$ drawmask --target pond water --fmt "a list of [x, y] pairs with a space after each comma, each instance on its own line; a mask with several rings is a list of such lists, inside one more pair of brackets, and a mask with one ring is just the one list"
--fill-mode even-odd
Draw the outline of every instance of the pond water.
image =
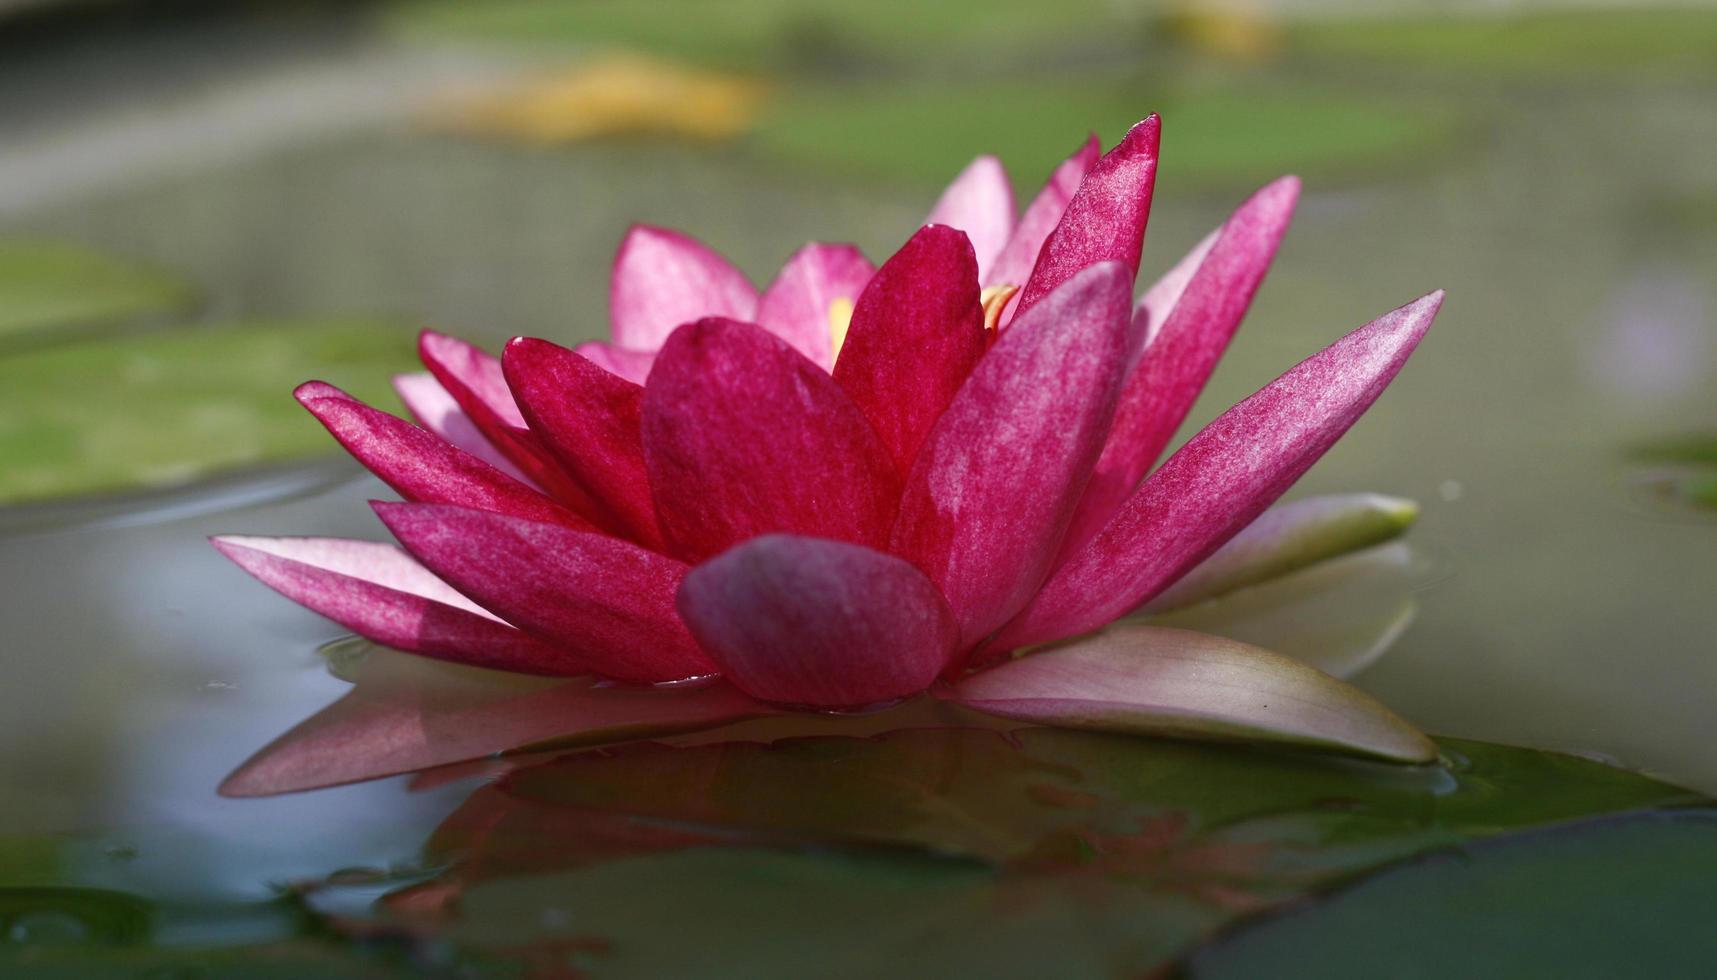
[[[1439, 322], [1402, 377], [1297, 491], [1375, 490], [1421, 500], [1425, 515], [1409, 538], [1431, 572], [1415, 580], [1413, 623], [1355, 682], [1433, 735], [1558, 750], [1613, 762], [1704, 793], [1717, 793], [1717, 517], [1642, 492], [1627, 449], [1660, 436], [1717, 428], [1716, 98], [1704, 83], [1641, 88], [1592, 82], [1474, 96], [1484, 110], [1446, 153], [1400, 172], [1309, 187], [1267, 286], [1192, 419], [1201, 422], [1352, 327], [1433, 287], [1450, 293]], [[687, 887], [678, 901], [713, 900], [732, 876], [794, 882], [807, 871], [749, 851], [686, 852], [532, 810], [526, 790], [487, 788], [482, 768], [414, 782], [410, 776], [259, 801], [218, 798], [214, 787], [253, 751], [347, 691], [317, 651], [341, 631], [250, 581], [206, 546], [211, 532], [383, 536], [364, 504], [380, 485], [324, 462], [210, 488], [13, 513], [0, 528], [0, 785], [1, 867], [34, 886], [87, 888], [68, 924], [40, 911], [8, 918], [13, 937], [126, 919], [122, 895], [148, 896], [147, 926], [159, 946], [268, 947], [280, 970], [387, 971], [397, 949], [430, 933], [453, 946], [410, 946], [409, 966], [463, 971], [458, 930], [477, 930], [505, 969], [537, 970], [545, 934], [567, 970], [604, 962], [605, 947], [555, 919], [579, 919], [624, 947], [627, 910]], [[607, 261], [627, 222], [652, 221], [691, 229], [759, 277], [805, 239], [853, 239], [874, 257], [889, 253], [927, 209], [934, 188], [791, 172], [732, 147], [704, 151], [654, 143], [529, 150], [387, 130], [333, 136], [188, 176], [163, 177], [13, 215], [8, 230], [66, 237], [177, 270], [204, 288], [217, 314], [400, 313], [494, 345], [517, 333], [572, 342], [603, 333]], [[971, 867], [913, 885], [846, 864], [795, 886], [873, 922], [905, 895], [942, 909], [969, 900]], [[1146, 277], [1189, 247], [1247, 192], [1203, 187], [1165, 165], [1146, 246]], [[411, 924], [336, 954], [307, 940], [309, 915], [360, 916], [384, 893]], [[656, 863], [623, 881], [574, 847], [528, 847], [580, 835]], [[1152, 904], [1166, 937], [1128, 939], [1170, 951], [1200, 913]], [[957, 863], [987, 850], [918, 826], [899, 838], [939, 846]], [[991, 765], [977, 743], [934, 747], [954, 770]], [[507, 868], [533, 860], [557, 869], [553, 896]], [[467, 924], [427, 926], [461, 888]], [[649, 825], [666, 834], [708, 817], [669, 812]], [[542, 790], [557, 801], [592, 785], [583, 774]], [[609, 909], [569, 905], [565, 895], [615, 894]], [[485, 819], [519, 837], [463, 840]], [[624, 973], [673, 968], [673, 958], [626, 962]], [[786, 955], [753, 965], [786, 973], [805, 964]], [[623, 759], [589, 778], [625, 784]], [[1030, 919], [1026, 935], [1054, 936], [1059, 924]], [[759, 897], [758, 920], [792, 913]], [[283, 885], [323, 881], [283, 903]], [[1166, 118], [1164, 154], [1172, 162], [1175, 119]], [[1653, 789], [1625, 802], [1676, 801]], [[526, 909], [537, 925], [506, 924]]]

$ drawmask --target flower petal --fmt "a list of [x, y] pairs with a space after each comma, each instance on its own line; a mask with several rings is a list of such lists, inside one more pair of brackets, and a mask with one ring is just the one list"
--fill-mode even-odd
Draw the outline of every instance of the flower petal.
[[874, 267], [855, 246], [812, 243], [803, 247], [790, 258], [764, 293], [758, 305], [757, 322], [827, 371], [835, 361], [829, 310], [838, 301], [855, 302], [875, 271]]
[[661, 542], [643, 456], [640, 427], [643, 387], [618, 377], [572, 351], [544, 340], [520, 337], [508, 342], [503, 359], [505, 377], [534, 433], [584, 491], [634, 539], [659, 550]]
[[1271, 507], [1209, 557], [1149, 602], [1144, 611], [1159, 612], [1184, 607], [1288, 574], [1311, 565], [1396, 538], [1415, 522], [1420, 508], [1413, 500], [1367, 493], [1316, 496]]
[[987, 348], [976, 263], [966, 234], [954, 228], [933, 224], [920, 229], [894, 256], [887, 260], [858, 299], [844, 345], [832, 375], [874, 427], [901, 473], [909, 471], [922, 441]]
[[984, 285], [1023, 285], [1036, 263], [1045, 241], [1058, 224], [1084, 178], [1101, 156], [1101, 145], [1094, 133], [1075, 153], [1057, 167], [1043, 188], [1027, 207], [1007, 242], [984, 278]]
[[965, 232], [975, 253], [980, 276], [986, 272], [1009, 240], [1014, 225], [1015, 205], [1012, 188], [1004, 166], [996, 156], [986, 155], [975, 158], [945, 190], [924, 223], [950, 226]]
[[573, 348], [574, 352], [612, 373], [624, 379], [640, 385], [644, 384], [656, 357], [656, 350], [642, 351], [621, 347], [600, 341], [588, 341]]
[[1022, 314], [1088, 265], [1104, 261], [1120, 261], [1136, 276], [1152, 197], [1157, 161], [1161, 121], [1153, 114], [1134, 126], [1120, 143], [1093, 166], [1072, 198], [1054, 231], [1047, 238], [1018, 300], [1015, 316]]
[[781, 340], [753, 325], [709, 318], [677, 330], [664, 347], [644, 391], [642, 426], [645, 457], [663, 531], [676, 553], [695, 560], [709, 557], [746, 538], [773, 532], [799, 533], [876, 546], [885, 542], [899, 492], [899, 477], [880, 438], [832, 378]]
[[1119, 263], [1105, 262], [1080, 273], [1005, 331], [968, 379], [924, 443], [905, 487], [890, 549], [920, 567], [948, 598], [960, 623], [963, 645], [976, 644], [1020, 609], [1044, 580], [1107, 431], [1130, 345], [1131, 272]]
[[961, 680], [944, 697], [987, 714], [1053, 726], [1135, 734], [1284, 743], [1405, 763], [1429, 763], [1437, 757], [1436, 745], [1369, 695], [1297, 661], [1263, 649], [1203, 633], [1155, 627], [1120, 626], [1081, 641], [1014, 660]]
[[1209, 250], [1177, 290], [1185, 262], [1148, 293], [1141, 308], [1151, 339], [1125, 383], [1111, 431], [1069, 538], [1070, 544], [1081, 544], [1098, 531], [1138, 484], [1182, 423], [1239, 325], [1261, 283], [1290, 220], [1299, 191], [1299, 179], [1287, 176], [1258, 191], [1226, 221]]
[[583, 530], [595, 530], [594, 525], [536, 490], [508, 476], [487, 463], [402, 420], [375, 409], [327, 383], [312, 381], [298, 387], [293, 394], [359, 462], [408, 500], [490, 510], [531, 520], [552, 522]]
[[393, 387], [403, 403], [419, 425], [456, 447], [479, 458], [517, 480], [530, 484], [529, 478], [485, 437], [456, 401], [429, 372], [394, 375]]
[[735, 686], [752, 696], [769, 702], [829, 708], [863, 707], [923, 692], [947, 665], [958, 635], [948, 604], [927, 579], [907, 562], [857, 545], [789, 535], [770, 535], [750, 540], [691, 570], [681, 587], [677, 605], [694, 636]]
[[712, 249], [679, 232], [638, 224], [629, 231], [617, 252], [610, 287], [610, 314], [613, 344], [641, 351], [656, 351], [676, 327], [699, 318], [716, 316], [747, 320], [756, 313], [757, 293], [746, 277]]
[[1027, 609], [1001, 632], [991, 646], [998, 650], [1050, 641], [1095, 629], [1157, 595], [1245, 527], [1301, 476], [1367, 409], [1397, 373], [1432, 322], [1443, 297], [1440, 290], [1371, 322], [1300, 364], [1223, 414], [1186, 444], [1134, 492], [1102, 531], [1057, 569]]
[[576, 652], [593, 672], [627, 682], [654, 683], [710, 674], [715, 668], [698, 649], [674, 611], [674, 594], [685, 571], [685, 565], [622, 540], [466, 508], [377, 502], [376, 513], [410, 553], [461, 592], [526, 631]]
[[374, 641], [393, 648], [473, 666], [530, 674], [569, 675], [589, 672], [573, 653], [549, 646], [507, 624], [458, 593], [392, 544], [323, 538], [271, 538], [234, 535], [211, 538], [211, 543], [225, 556], [280, 594]]

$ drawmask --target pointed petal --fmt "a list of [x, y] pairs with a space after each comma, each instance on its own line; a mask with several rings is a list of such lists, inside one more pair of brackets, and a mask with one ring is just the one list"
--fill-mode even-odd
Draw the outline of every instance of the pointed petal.
[[527, 632], [577, 653], [592, 672], [627, 682], [654, 683], [710, 674], [714, 668], [695, 645], [672, 607], [685, 565], [621, 540], [567, 528], [457, 507], [376, 502], [374, 510], [410, 553], [458, 590]]
[[835, 361], [830, 324], [830, 309], [838, 301], [855, 302], [874, 273], [874, 267], [855, 246], [812, 243], [803, 247], [791, 257], [764, 293], [758, 305], [757, 322], [766, 329], [784, 340], [827, 371]]
[[393, 379], [393, 387], [403, 403], [419, 425], [456, 447], [479, 458], [520, 482], [531, 484], [529, 478], [485, 437], [455, 400], [429, 372], [396, 375]]
[[210, 542], [225, 556], [280, 594], [376, 642], [397, 649], [473, 666], [530, 674], [571, 675], [589, 672], [576, 656], [543, 643], [505, 623], [451, 588], [392, 544], [322, 538], [272, 538], [233, 535], [213, 538]]
[[1044, 580], [1108, 428], [1130, 342], [1131, 272], [1117, 263], [1102, 263], [1074, 277], [1004, 333], [974, 371], [928, 437], [906, 484], [890, 550], [922, 568], [948, 599], [960, 623], [963, 645], [975, 644], [1021, 608]]
[[1431, 323], [1443, 298], [1440, 290], [1371, 322], [1310, 358], [1225, 413], [1181, 448], [1128, 499], [1102, 531], [1057, 569], [1028, 608], [997, 637], [992, 647], [998, 650], [1050, 641], [1095, 629], [1160, 593], [1250, 523], [1304, 473], [1366, 410], [1398, 372]]
[[972, 248], [963, 232], [947, 226], [931, 225], [921, 228], [876, 274], [855, 305], [846, 340], [832, 375], [878, 432], [902, 475], [910, 469], [922, 441], [987, 348], [977, 273]]
[[593, 531], [593, 524], [554, 501], [471, 455], [402, 420], [367, 405], [331, 385], [313, 381], [300, 386], [293, 394], [359, 462], [408, 500], [476, 508]]
[[694, 636], [735, 686], [752, 696], [770, 702], [828, 708], [862, 707], [909, 696], [924, 691], [948, 663], [958, 636], [948, 604], [925, 577], [907, 562], [857, 545], [788, 535], [768, 535], [745, 542], [689, 572], [680, 590], [678, 605]]
[[628, 349], [600, 341], [591, 341], [580, 344], [573, 348], [575, 352], [615, 375], [639, 385], [643, 385], [655, 360], [656, 350], [643, 351]]
[[1131, 626], [1116, 628], [1075, 643], [1030, 655], [975, 674], [955, 685], [945, 697], [967, 707], [998, 716], [1052, 726], [1135, 734], [1281, 743], [1406, 763], [1429, 763], [1437, 757], [1436, 745], [1369, 695], [1294, 660], [1263, 649], [1206, 634], [1155, 627]]
[[1154, 114], [1134, 126], [1121, 142], [1093, 166], [1067, 207], [1058, 225], [1046, 240], [1020, 296], [1015, 315], [1022, 314], [1079, 271], [1100, 261], [1120, 261], [1136, 276], [1154, 186], [1160, 131], [1160, 120]]
[[694, 560], [709, 557], [749, 537], [774, 532], [798, 533], [876, 546], [885, 542], [899, 492], [899, 476], [880, 439], [853, 403], [830, 376], [779, 339], [756, 326], [710, 318], [680, 329], [666, 343], [645, 389], [642, 428], [645, 458], [663, 532], [679, 554]]
[[974, 159], [945, 190], [926, 219], [926, 224], [945, 225], [963, 231], [970, 240], [976, 256], [980, 277], [988, 270], [1009, 239], [1014, 226], [1015, 204], [1011, 184], [1004, 167], [997, 157], [986, 155]]
[[1147, 605], [1145, 612], [1158, 612], [1184, 607], [1282, 576], [1317, 563], [1398, 537], [1416, 520], [1420, 508], [1414, 501], [1375, 494], [1359, 493], [1318, 496], [1273, 506]]
[[1179, 428], [1235, 332], [1267, 270], [1291, 218], [1299, 189], [1299, 179], [1287, 176], [1265, 187], [1241, 206], [1223, 226], [1209, 250], [1179, 289], [1175, 288], [1186, 261], [1148, 294], [1140, 308], [1152, 337], [1125, 383], [1112, 428], [1069, 542], [1082, 543], [1097, 532], [1132, 491]]
[[714, 251], [689, 236], [666, 229], [637, 224], [628, 233], [616, 255], [610, 289], [610, 316], [614, 345], [644, 351], [657, 350], [676, 327], [699, 318], [716, 316], [748, 320], [756, 313], [757, 293], [745, 276]]
[[1023, 285], [1036, 263], [1044, 243], [1058, 224], [1084, 178], [1101, 156], [1101, 145], [1094, 133], [1075, 153], [1057, 167], [1043, 188], [1027, 207], [1006, 244], [983, 280], [984, 285]]
[[640, 429], [643, 388], [607, 371], [570, 350], [546, 341], [530, 338], [515, 338], [505, 349], [503, 363], [506, 378], [532, 430], [573, 479], [629, 536], [652, 548], [660, 548], [661, 541], [643, 457]]

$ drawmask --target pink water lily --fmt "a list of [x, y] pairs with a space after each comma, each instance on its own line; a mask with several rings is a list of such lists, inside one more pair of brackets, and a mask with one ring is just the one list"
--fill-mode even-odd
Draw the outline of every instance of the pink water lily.
[[[1430, 325], [1442, 298], [1434, 292], [1355, 330], [1232, 408], [1157, 464], [1251, 302], [1292, 214], [1300, 185], [1287, 177], [1263, 187], [1135, 303], [1134, 288], [1156, 169], [1159, 123], [1152, 115], [1103, 156], [1094, 140], [1061, 165], [1016, 221], [1009, 180], [994, 158], [979, 158], [939, 199], [927, 223], [877, 269], [851, 246], [812, 244], [797, 252], [763, 293], [716, 253], [681, 233], [636, 227], [619, 248], [611, 288], [612, 342], [569, 348], [519, 337], [497, 358], [453, 338], [425, 332], [420, 349], [429, 373], [399, 378], [397, 389], [421, 428], [313, 381], [296, 396], [347, 450], [404, 498], [373, 505], [400, 545], [326, 539], [219, 537], [215, 546], [267, 585], [373, 641], [412, 653], [501, 671], [586, 678], [550, 697], [557, 715], [530, 736], [614, 737], [707, 727], [760, 713], [866, 709], [927, 693], [1006, 719], [1102, 729], [1288, 740], [1406, 762], [1434, 757], [1430, 741], [1364, 694], [1287, 658], [1217, 637], [1147, 626], [1105, 627], [1163, 595], [1189, 602], [1281, 569], [1325, 538], [1358, 545], [1405, 526], [1373, 496], [1302, 505], [1254, 523], [1383, 391]], [[290, 760], [265, 751], [228, 790], [257, 793], [352, 777], [324, 767], [300, 737]], [[338, 739], [400, 744], [374, 732], [387, 721], [341, 719]], [[514, 747], [471, 736], [458, 741], [466, 755]], [[709, 678], [715, 692], [643, 687]], [[325, 724], [313, 743], [334, 751]]]

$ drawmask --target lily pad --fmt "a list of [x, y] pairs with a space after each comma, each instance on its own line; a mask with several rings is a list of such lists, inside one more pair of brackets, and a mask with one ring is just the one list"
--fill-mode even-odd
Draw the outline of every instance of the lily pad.
[[31, 502], [77, 494], [107, 493], [181, 485], [223, 470], [337, 452], [334, 442], [290, 397], [295, 384], [319, 376], [384, 405], [390, 405], [389, 376], [414, 365], [414, 333], [402, 324], [367, 318], [241, 323], [150, 332], [38, 349], [0, 359], [0, 399], [0, 504]]
[[33, 241], [0, 241], [0, 353], [84, 334], [90, 330], [156, 319], [185, 312], [195, 303], [195, 294], [187, 284], [157, 271], [75, 245]]

